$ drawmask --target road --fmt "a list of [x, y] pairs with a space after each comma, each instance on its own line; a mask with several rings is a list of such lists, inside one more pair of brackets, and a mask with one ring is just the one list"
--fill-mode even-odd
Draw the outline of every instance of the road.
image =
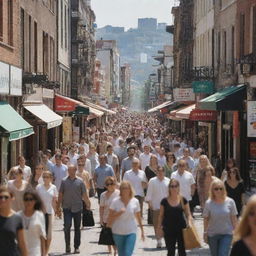
[[[99, 215], [97, 203], [97, 199], [92, 199], [92, 207], [96, 224], [95, 227], [82, 230], [80, 253], [81, 256], [94, 255], [108, 255], [106, 246], [98, 245], [98, 240], [100, 231], [99, 222]], [[165, 248], [160, 249], [156, 249], [156, 242], [154, 239], [154, 234], [153, 227], [146, 224], [145, 220], [144, 221], [144, 226], [146, 238], [144, 242], [137, 238], [136, 248], [133, 256], [151, 256], [155, 255], [162, 256], [166, 256], [167, 252]], [[71, 255], [73, 254], [65, 254], [65, 247], [63, 227], [63, 220], [55, 219], [53, 227], [53, 240], [50, 252], [50, 256]], [[204, 247], [200, 249], [196, 249], [191, 251], [188, 251], [187, 256], [206, 256], [210, 255], [208, 247]], [[196, 214], [195, 223], [197, 228], [202, 236], [202, 227], [203, 229], [202, 219], [199, 214]], [[144, 219], [146, 218], [146, 212], [144, 212]], [[71, 244], [72, 246], [73, 239], [73, 235], [72, 237]]]

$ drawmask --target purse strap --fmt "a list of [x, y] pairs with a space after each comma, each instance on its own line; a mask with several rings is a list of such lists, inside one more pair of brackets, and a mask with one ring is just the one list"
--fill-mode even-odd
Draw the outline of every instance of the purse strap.
[[180, 197], [180, 202], [183, 210], [184, 218], [186, 222], [186, 225], [188, 225], [188, 217], [187, 217], [184, 203], [184, 199], [181, 195]]

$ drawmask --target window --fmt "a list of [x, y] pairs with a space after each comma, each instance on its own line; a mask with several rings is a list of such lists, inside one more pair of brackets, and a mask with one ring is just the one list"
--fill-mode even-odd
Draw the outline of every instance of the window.
[[21, 64], [23, 71], [25, 68], [24, 60], [25, 58], [25, 42], [24, 38], [25, 36], [24, 23], [24, 19], [25, 15], [24, 10], [25, 9], [21, 8], [21, 19], [20, 17], [21, 25], [20, 23], [21, 27], [21, 36], [20, 34], [21, 38]]
[[218, 39], [217, 45], [218, 49], [217, 54], [218, 54], [217, 59], [218, 67], [220, 63], [221, 46], [221, 37], [220, 32], [218, 32], [218, 36], [217, 41]]
[[3, 39], [2, 36], [3, 38], [3, 0], [0, 0], [0, 41], [4, 40]]
[[31, 63], [32, 51], [31, 47], [32, 49], [32, 29], [31, 25], [32, 27], [31, 21], [32, 23], [31, 18], [31, 17], [29, 14], [29, 29], [28, 27], [29, 31], [28, 46], [28, 62], [29, 72], [32, 72]]
[[37, 64], [38, 60], [38, 51], [37, 53], [38, 49], [37, 45], [38, 43], [38, 37], [37, 32], [38, 34], [37, 26], [37, 22], [34, 22], [34, 72], [37, 73], [38, 69], [38, 64], [37, 66], [38, 62]]
[[227, 61], [227, 33], [225, 30], [223, 33], [223, 65], [224, 69], [226, 69]]
[[7, 20], [8, 24], [7, 28], [8, 26], [8, 43], [9, 45], [13, 45], [13, 0], [8, 0], [8, 18]]
[[240, 14], [240, 57], [243, 57], [244, 56], [245, 40], [245, 14]]
[[43, 33], [43, 72], [44, 74], [48, 74], [49, 68], [49, 57], [48, 42], [48, 34], [44, 32]]
[[232, 73], [234, 73], [235, 65], [235, 29], [233, 25], [232, 28], [232, 40], [231, 44], [232, 42], [231, 49], [231, 59]]
[[253, 9], [253, 26], [252, 41], [252, 51], [255, 55], [256, 51], [256, 6], [254, 6]]

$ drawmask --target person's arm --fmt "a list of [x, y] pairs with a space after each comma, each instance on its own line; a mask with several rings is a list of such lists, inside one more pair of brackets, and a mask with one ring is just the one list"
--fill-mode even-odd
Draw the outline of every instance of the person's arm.
[[42, 256], [46, 256], [46, 249], [45, 251], [46, 246], [46, 242], [45, 238], [41, 236], [40, 238], [41, 250], [41, 254]]
[[17, 236], [18, 246], [21, 253], [21, 256], [28, 256], [28, 253], [27, 248], [25, 242], [24, 235], [24, 231], [25, 230], [21, 229], [17, 231]]
[[164, 209], [163, 205], [160, 205], [160, 210], [158, 220], [157, 232], [159, 236], [160, 238], [161, 236], [163, 231], [162, 229], [162, 225], [164, 214]]
[[109, 210], [109, 214], [107, 222], [107, 227], [112, 227], [113, 222], [126, 211], [125, 210], [124, 208], [119, 211], [116, 211], [112, 209]]
[[60, 207], [63, 200], [63, 193], [61, 192], [59, 192], [58, 201], [57, 202], [57, 206], [56, 213], [59, 218], [61, 217], [61, 207]]
[[189, 203], [187, 202], [188, 203], [184, 205], [184, 208], [188, 223], [189, 226], [192, 226], [193, 219], [190, 211]]
[[209, 221], [209, 217], [204, 217], [204, 231], [203, 236], [205, 244], [206, 243], [208, 243], [208, 234], [207, 230], [208, 232]]
[[195, 192], [196, 188], [196, 184], [195, 183], [191, 185], [191, 196], [193, 196]]
[[234, 230], [236, 227], [238, 222], [237, 217], [236, 215], [231, 215], [231, 220], [233, 228]]
[[88, 211], [91, 207], [91, 203], [90, 200], [88, 196], [87, 190], [83, 193], [82, 198], [83, 196], [83, 201], [85, 202], [87, 210], [88, 208]]
[[100, 206], [99, 210], [100, 216], [100, 225], [103, 225], [103, 216], [104, 210], [104, 206]]
[[97, 188], [97, 175], [95, 171], [93, 179], [94, 183], [94, 187]]
[[141, 212], [139, 211], [140, 212], [136, 212], [135, 215], [136, 218], [140, 228], [141, 232], [141, 238], [144, 242], [145, 239], [143, 225], [142, 226]]
[[148, 202], [150, 210], [151, 208], [152, 210], [152, 186], [153, 186], [151, 182], [149, 182], [147, 192], [145, 199], [146, 202]]

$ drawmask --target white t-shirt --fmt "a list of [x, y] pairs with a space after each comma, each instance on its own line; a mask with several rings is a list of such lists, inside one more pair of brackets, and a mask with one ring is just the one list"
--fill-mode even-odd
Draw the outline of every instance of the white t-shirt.
[[87, 155], [89, 152], [89, 145], [86, 143], [82, 144], [79, 145], [82, 146], [83, 146], [85, 154]]
[[163, 180], [161, 180], [157, 177], [153, 177], [155, 178], [151, 178], [148, 185], [147, 194], [145, 200], [146, 201], [151, 201], [152, 206], [153, 210], [159, 210], [160, 208], [160, 204], [163, 198], [167, 197], [168, 195], [168, 187], [170, 180], [170, 179], [166, 177], [165, 176]]
[[73, 155], [70, 154], [68, 155], [70, 159], [70, 161], [69, 161], [71, 165], [75, 165], [76, 167], [77, 163], [77, 159], [79, 158], [79, 155], [76, 153]]
[[115, 199], [114, 199], [110, 206], [110, 209], [115, 211], [118, 212], [122, 209], [125, 209], [125, 212], [121, 215], [113, 222], [112, 229], [113, 234], [126, 235], [134, 233], [138, 232], [137, 231], [137, 224], [135, 214], [140, 211], [140, 207], [139, 202], [136, 198], [132, 198], [129, 202], [126, 207], [119, 197]]
[[21, 168], [23, 172], [23, 179], [29, 182], [31, 175], [31, 168], [30, 167], [25, 165], [23, 169], [20, 165], [19, 165], [14, 168]]
[[147, 184], [147, 179], [144, 171], [140, 170], [138, 172], [132, 171], [134, 170], [130, 170], [126, 172], [125, 173], [123, 179], [124, 180], [129, 181], [132, 185], [135, 191], [135, 195], [138, 196], [144, 197], [144, 190], [142, 184], [142, 182], [146, 182]]
[[150, 159], [152, 154], [151, 153], [147, 154], [144, 153], [140, 154], [140, 155], [139, 159], [141, 163], [141, 168], [144, 172], [145, 170], [145, 169], [148, 165], [149, 167]]
[[52, 184], [51, 184], [49, 188], [47, 190], [46, 187], [42, 184], [38, 184], [40, 185], [37, 185], [36, 189], [44, 204], [45, 208], [47, 214], [54, 214], [54, 210], [52, 204], [54, 196], [56, 198], [58, 196], [58, 192], [56, 186]]
[[185, 199], [189, 201], [192, 200], [191, 191], [191, 185], [195, 184], [195, 181], [193, 176], [190, 172], [186, 171], [184, 171], [183, 175], [180, 175], [178, 171], [176, 171], [171, 174], [171, 178], [178, 180], [180, 184], [180, 192], [183, 197], [185, 197]]
[[166, 156], [165, 155], [161, 156], [158, 154], [157, 153], [158, 164], [161, 168], [162, 167], [166, 164]]

